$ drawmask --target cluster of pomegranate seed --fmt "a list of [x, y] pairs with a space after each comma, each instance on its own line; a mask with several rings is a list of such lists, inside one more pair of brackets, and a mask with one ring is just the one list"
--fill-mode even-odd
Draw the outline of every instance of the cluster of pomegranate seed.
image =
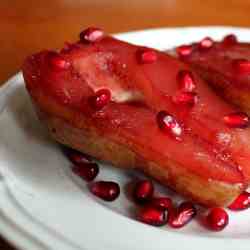
[[182, 45], [178, 47], [177, 46], [176, 51], [178, 56], [184, 58], [190, 55], [191, 55], [193, 49], [192, 45]]
[[147, 180], [139, 181], [135, 187], [134, 194], [134, 198], [137, 204], [138, 203], [145, 206], [139, 210], [138, 219], [143, 222], [155, 226], [160, 226], [164, 225], [168, 223], [171, 227], [178, 228], [185, 226], [196, 214], [196, 209], [191, 202], [183, 202], [176, 210], [174, 207], [172, 201], [169, 197], [153, 197], [153, 192], [154, 188], [152, 182]]
[[[188, 201], [182, 202], [179, 206], [175, 208], [172, 201], [169, 197], [154, 197], [154, 186], [151, 180], [141, 180], [136, 183], [133, 192], [133, 197], [135, 202], [141, 206], [139, 209], [137, 219], [142, 222], [154, 226], [162, 226], [166, 224], [173, 228], [181, 228], [188, 224], [197, 214], [197, 210], [193, 203]], [[93, 181], [99, 172], [99, 168], [97, 164], [90, 161], [90, 159], [85, 155], [77, 151], [69, 149], [67, 152], [67, 156], [74, 165], [73, 172], [82, 178], [87, 181]], [[119, 197], [120, 191], [120, 187], [116, 182], [110, 181], [98, 181], [91, 184], [89, 190], [96, 196], [105, 201], [114, 201]], [[221, 231], [228, 225], [229, 217], [226, 211], [222, 208], [215, 207], [211, 209], [203, 220], [208, 228], [213, 231]], [[244, 210], [250, 207], [250, 193], [245, 191], [236, 198], [228, 207], [230, 210], [237, 211]]]
[[[214, 231], [220, 231], [222, 230], [228, 225], [229, 221], [229, 217], [226, 211], [222, 208], [214, 208], [209, 211], [205, 222], [209, 229], [213, 230]], [[228, 207], [230, 210], [235, 211], [239, 211], [244, 210], [250, 208], [250, 193], [246, 191], [245, 191], [237, 197]]]
[[157, 55], [156, 51], [155, 51], [151, 49], [143, 48], [145, 49], [139, 49], [137, 52], [137, 58], [138, 56], [139, 63], [144, 64], [149, 64], [154, 63], [157, 59]]
[[[67, 150], [67, 155], [69, 159], [74, 165], [72, 169], [73, 172], [84, 180], [89, 182], [94, 180], [97, 176], [99, 172], [99, 168], [97, 164], [93, 162], [91, 162], [87, 156], [80, 152], [70, 149]], [[106, 181], [97, 181], [99, 182], [95, 182], [90, 185], [90, 191], [96, 196], [106, 201], [112, 201], [116, 199], [119, 195], [120, 193], [120, 188], [118, 184], [114, 182]]]
[[230, 35], [227, 35], [223, 38], [222, 43], [224, 46], [230, 46], [234, 45], [238, 43], [237, 37], [233, 34], [228, 34]]
[[[157, 226], [162, 226], [167, 224], [171, 227], [176, 229], [181, 228], [188, 224], [197, 214], [197, 210], [193, 203], [188, 201], [181, 203], [176, 209], [174, 206], [171, 199], [167, 197], [153, 197], [153, 191], [152, 182], [147, 180], [139, 181], [135, 188], [134, 193], [140, 193], [140, 197], [148, 197], [142, 201], [144, 202], [142, 204], [140, 198], [139, 201], [137, 196], [135, 196], [135, 200], [138, 204], [138, 200], [144, 207], [139, 210], [138, 219], [143, 222], [150, 225]], [[206, 216], [201, 219], [204, 221], [207, 228], [213, 231], [221, 231], [228, 225], [229, 221], [229, 217], [225, 209], [217, 207], [210, 210]], [[245, 191], [237, 197], [233, 203], [227, 208], [237, 211], [246, 209], [250, 207], [250, 193]], [[149, 186], [146, 188], [141, 188], [144, 186]]]
[[225, 116], [223, 118], [224, 123], [229, 127], [234, 128], [247, 128], [245, 127], [249, 126], [249, 117], [246, 113], [242, 112], [234, 112], [236, 113], [232, 113]]
[[111, 94], [110, 90], [106, 89], [99, 89], [93, 96], [89, 97], [89, 102], [91, 107], [96, 110], [100, 110], [110, 102], [111, 98]]
[[209, 49], [214, 45], [214, 41], [209, 37], [206, 37], [199, 42], [199, 47], [201, 50], [205, 50]]
[[145, 207], [139, 209], [138, 218], [141, 222], [151, 225], [156, 226], [162, 226], [166, 224], [168, 220], [168, 213], [172, 207], [172, 202], [170, 198], [166, 197], [153, 197], [154, 193], [154, 188], [153, 183], [149, 180], [141, 180], [136, 183], [135, 188], [133, 193], [134, 195], [134, 199], [136, 203], [144, 206]]
[[250, 74], [250, 61], [246, 59], [235, 59], [234, 61], [233, 59], [232, 65], [236, 72], [243, 75], [248, 74]]
[[[193, 45], [184, 45], [186, 44], [179, 46], [176, 48], [176, 52], [179, 57], [184, 58], [190, 56], [192, 53], [194, 48]], [[198, 48], [204, 51], [213, 47], [214, 43], [213, 39], [209, 37], [204, 37], [198, 44]], [[225, 46], [231, 46], [237, 44], [238, 42], [236, 35], [232, 34], [227, 34], [222, 40], [222, 45]]]
[[158, 126], [163, 132], [172, 136], [176, 139], [179, 140], [181, 135], [182, 135], [183, 130], [181, 126], [178, 122], [172, 115], [165, 111], [161, 111], [157, 114], [156, 118]]
[[86, 29], [80, 33], [80, 41], [84, 43], [92, 43], [100, 41], [104, 36], [104, 31], [101, 29], [93, 27], [90, 27]]
[[[188, 56], [192, 54], [193, 50], [194, 49], [192, 45], [181, 45], [176, 48], [177, 55], [182, 58], [188, 57]], [[198, 48], [204, 51], [213, 47], [214, 43], [213, 39], [209, 37], [204, 37], [198, 44]], [[234, 45], [238, 43], [237, 37], [233, 34], [228, 34], [230, 35], [227, 35], [223, 38], [222, 43], [225, 46], [230, 46]]]
[[48, 61], [50, 66], [56, 71], [66, 70], [69, 69], [70, 65], [71, 65], [69, 61], [68, 61], [62, 56], [58, 53], [56, 52], [51, 51], [48, 55]]

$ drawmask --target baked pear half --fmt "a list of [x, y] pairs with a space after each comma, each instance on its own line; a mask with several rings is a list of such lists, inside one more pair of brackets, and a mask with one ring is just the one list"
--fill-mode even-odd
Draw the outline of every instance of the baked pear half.
[[232, 126], [225, 118], [240, 111], [226, 102], [211, 90], [203, 79], [194, 71], [192, 67], [165, 53], [150, 48], [133, 45], [116, 39], [103, 33], [100, 29], [90, 28], [81, 33], [79, 42], [68, 44], [60, 51], [43, 51], [28, 57], [25, 61], [22, 68], [27, 90], [33, 103], [38, 116], [53, 138], [60, 143], [104, 161], [110, 162], [115, 166], [126, 169], [137, 169], [154, 178], [164, 185], [205, 206], [225, 206], [232, 202], [241, 192], [247, 188], [250, 180], [250, 130], [247, 123], [242, 126]]

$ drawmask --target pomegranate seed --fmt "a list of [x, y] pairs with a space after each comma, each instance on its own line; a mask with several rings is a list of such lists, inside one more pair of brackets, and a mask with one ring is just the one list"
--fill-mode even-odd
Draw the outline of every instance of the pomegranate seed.
[[99, 110], [101, 109], [109, 103], [111, 99], [111, 94], [109, 90], [107, 89], [101, 89], [97, 91], [94, 96], [92, 96], [89, 98], [90, 104], [94, 109]]
[[48, 56], [49, 63], [53, 68], [54, 70], [58, 71], [63, 70], [67, 70], [70, 66], [70, 62], [69, 62], [65, 59], [59, 54], [56, 52], [50, 52]]
[[182, 202], [175, 213], [173, 210], [172, 213], [170, 215], [169, 221], [169, 225], [174, 228], [180, 228], [184, 226], [190, 222], [192, 218], [194, 218], [197, 213], [195, 206], [190, 202]]
[[230, 35], [225, 36], [222, 41], [222, 44], [226, 46], [229, 46], [237, 44], [238, 41], [236, 36], [233, 34], [228, 34]]
[[173, 97], [173, 99], [174, 103], [182, 105], [193, 106], [197, 103], [198, 97], [196, 93], [194, 92], [182, 92], [180, 93], [179, 93]]
[[182, 45], [178, 47], [177, 46], [176, 51], [179, 57], [186, 57], [190, 55], [191, 55], [193, 47], [191, 46], [193, 45]]
[[157, 54], [154, 50], [148, 49], [140, 49], [138, 50], [139, 62], [143, 64], [147, 64], [154, 63], [157, 59]]
[[156, 207], [146, 206], [148, 207], [144, 207], [139, 213], [138, 219], [142, 222], [150, 225], [157, 226], [162, 226], [166, 224], [168, 219], [167, 213], [164, 210], [155, 208]]
[[158, 198], [153, 198], [150, 203], [151, 205], [152, 206], [162, 210], [168, 210], [172, 208], [172, 200], [170, 198], [166, 197], [156, 197]]
[[180, 125], [174, 117], [165, 111], [161, 111], [157, 114], [156, 118], [159, 128], [163, 131], [173, 136], [178, 140], [182, 133], [182, 129]]
[[246, 128], [249, 124], [249, 117], [246, 113], [240, 112], [236, 112], [227, 115], [223, 117], [224, 122], [228, 127], [235, 128]]
[[154, 192], [154, 188], [153, 183], [149, 180], [142, 180], [137, 183], [134, 192], [134, 197], [136, 202], [140, 203], [144, 203], [148, 201], [152, 198]]
[[120, 192], [120, 188], [118, 184], [114, 182], [110, 181], [100, 181], [93, 183], [90, 187], [90, 191], [95, 195], [100, 198], [106, 201], [113, 201], [119, 196]]
[[95, 179], [99, 172], [99, 168], [97, 164], [95, 163], [82, 163], [78, 165], [75, 165], [72, 170], [74, 171], [73, 172], [82, 178], [87, 181], [91, 181]]
[[213, 46], [214, 42], [210, 37], [205, 37], [205, 38], [201, 40], [199, 44], [199, 48], [203, 50], [209, 49]]
[[250, 207], [250, 193], [245, 191], [237, 197], [234, 201], [232, 201], [234, 202], [227, 207], [231, 210], [236, 210], [234, 211], [244, 210]]
[[84, 154], [78, 151], [71, 149], [67, 149], [66, 153], [67, 155], [67, 156], [72, 163], [76, 165], [82, 164], [89, 163], [89, 161], [88, 156], [87, 156]]
[[233, 60], [232, 64], [234, 69], [239, 73], [242, 74], [250, 74], [250, 61], [245, 59], [236, 59], [234, 60]]
[[214, 231], [220, 231], [222, 230], [228, 225], [229, 219], [227, 212], [224, 209], [216, 207], [218, 208], [216, 208], [211, 209], [211, 210], [207, 216], [206, 221], [207, 219], [207, 224], [210, 229]]
[[180, 89], [185, 92], [193, 92], [195, 90], [196, 86], [193, 75], [190, 71], [186, 70], [181, 70], [177, 75], [177, 80], [180, 86]]
[[90, 27], [80, 33], [80, 41], [84, 43], [92, 43], [100, 41], [104, 36], [104, 31], [98, 28], [92, 27]]

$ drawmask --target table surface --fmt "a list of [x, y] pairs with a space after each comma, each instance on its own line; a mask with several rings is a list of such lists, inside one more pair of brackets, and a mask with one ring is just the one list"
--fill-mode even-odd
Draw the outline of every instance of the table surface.
[[[110, 33], [123, 32], [134, 30], [157, 27], [211, 25], [220, 25], [239, 26], [250, 27], [250, 21], [249, 15], [250, 11], [250, 1], [242, 0], [211, 0], [207, 1], [193, 0], [189, 1], [183, 0], [92, 0], [39, 0], [35, 1], [29, 0], [0, 0], [0, 56], [3, 60], [0, 70], [0, 84], [20, 69], [20, 66], [26, 56], [32, 53], [45, 48], [56, 48], [61, 46], [64, 41], [72, 41], [76, 39], [79, 31], [86, 27], [91, 26], [101, 27], [106, 31]], [[15, 250], [5, 240], [0, 238], [0, 250]]]

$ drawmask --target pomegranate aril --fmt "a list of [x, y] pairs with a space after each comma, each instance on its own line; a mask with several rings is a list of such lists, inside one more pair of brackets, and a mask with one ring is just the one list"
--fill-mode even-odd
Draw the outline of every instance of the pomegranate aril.
[[173, 98], [174, 103], [187, 106], [192, 106], [197, 103], [198, 97], [196, 93], [194, 92], [181, 92], [177, 94], [176, 94]]
[[207, 216], [206, 221], [206, 222], [209, 228], [214, 231], [220, 231], [224, 229], [228, 224], [229, 220], [229, 217], [227, 213], [224, 209], [220, 208], [213, 208], [213, 210], [212, 208]]
[[96, 196], [106, 201], [114, 201], [119, 196], [120, 192], [120, 188], [118, 184], [114, 182], [110, 181], [100, 181], [93, 183], [90, 187], [90, 191]]
[[77, 165], [82, 164], [89, 163], [89, 161], [88, 156], [87, 156], [84, 154], [78, 151], [71, 149], [67, 149], [66, 154], [69, 159], [72, 163]]
[[59, 71], [63, 70], [67, 70], [70, 66], [71, 65], [70, 62], [65, 59], [59, 54], [56, 52], [50, 52], [48, 55], [48, 60], [49, 64], [54, 70]]
[[225, 46], [230, 46], [236, 44], [237, 44], [238, 40], [237, 42], [237, 38], [234, 34], [230, 34], [226, 36], [225, 36], [222, 41], [222, 44]]
[[225, 116], [223, 118], [224, 123], [229, 127], [234, 128], [244, 128], [248, 127], [249, 123], [249, 117], [246, 113], [242, 112], [234, 112], [236, 113], [232, 113]]
[[162, 210], [167, 210], [172, 209], [172, 200], [170, 198], [166, 197], [155, 197], [157, 198], [153, 198], [150, 203], [151, 205], [152, 206]]
[[243, 74], [250, 74], [250, 61], [245, 59], [234, 59], [232, 63], [233, 67], [236, 71], [238, 73], [241, 75], [241, 74], [245, 75]]
[[182, 133], [182, 128], [176, 119], [171, 115], [165, 111], [161, 111], [157, 114], [156, 118], [158, 126], [162, 131], [174, 137], [178, 140], [179, 140]]
[[180, 228], [186, 225], [187, 224], [196, 216], [197, 212], [195, 206], [190, 202], [184, 202], [180, 204], [180, 205], [177, 209], [177, 211], [172, 210], [171, 214], [170, 215], [169, 222], [168, 222], [171, 227], [176, 228]]
[[134, 198], [136, 202], [140, 203], [144, 203], [148, 201], [152, 198], [154, 192], [154, 188], [153, 183], [149, 180], [144, 180], [140, 181], [136, 184], [134, 192]]
[[139, 49], [137, 53], [138, 58], [140, 63], [145, 64], [149, 64], [154, 63], [157, 59], [157, 54], [154, 50], [148, 49]]
[[93, 181], [95, 179], [99, 172], [99, 168], [97, 164], [95, 163], [81, 163], [81, 164], [73, 166], [72, 171], [73, 169], [73, 172], [82, 178], [87, 181]]
[[101, 109], [109, 103], [111, 99], [111, 94], [109, 90], [107, 89], [101, 89], [97, 91], [93, 97], [92, 95], [89, 99], [89, 102], [93, 109], [99, 110]]
[[195, 81], [193, 75], [190, 71], [186, 70], [181, 70], [177, 75], [177, 81], [179, 84], [180, 90], [184, 91], [185, 92], [193, 92], [195, 90], [196, 86]]
[[165, 211], [161, 209], [159, 209], [155, 207], [149, 206], [147, 206], [140, 210], [138, 217], [138, 221], [139, 220], [144, 223], [154, 226], [162, 226], [166, 224], [168, 220], [168, 213]]
[[200, 49], [205, 50], [209, 49], [213, 46], [214, 42], [210, 37], [206, 37], [200, 41], [199, 46]]
[[191, 46], [193, 45], [182, 45], [178, 47], [177, 46], [176, 51], [179, 57], [186, 57], [190, 55], [191, 55], [193, 47]]
[[100, 41], [104, 36], [104, 31], [102, 29], [93, 27], [90, 27], [80, 33], [80, 41], [84, 43], [91, 43]]
[[231, 210], [238, 211], [248, 209], [250, 206], [250, 193], [246, 191], [245, 191], [237, 197], [237, 198], [233, 201], [234, 202], [227, 207]]

